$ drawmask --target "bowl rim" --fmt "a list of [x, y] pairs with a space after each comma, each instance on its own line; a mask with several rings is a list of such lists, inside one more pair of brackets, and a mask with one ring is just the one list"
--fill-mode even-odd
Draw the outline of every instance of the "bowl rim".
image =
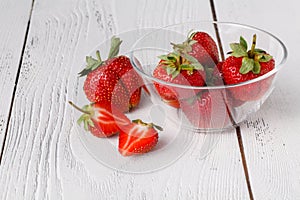
[[[250, 25], [239, 23], [227, 21], [216, 21], [205, 20], [201, 21], [190, 21], [182, 23], [178, 23], [165, 26], [158, 28], [151, 32], [146, 34], [137, 40], [132, 47], [129, 53], [130, 61], [134, 68], [142, 77], [146, 77], [151, 80], [158, 83], [174, 87], [185, 89], [207, 89], [205, 90], [214, 89], [220, 89], [233, 88], [254, 83], [255, 83], [268, 78], [275, 74], [280, 70], [287, 59], [288, 53], [287, 47], [285, 45], [278, 37], [267, 31], [257, 27]], [[156, 78], [144, 72], [139, 68], [135, 57], [133, 52], [144, 50], [159, 50], [159, 48], [150, 47], [144, 48], [135, 48], [140, 41], [144, 38], [158, 31], [169, 28], [174, 27], [185, 24], [191, 24], [194, 23], [210, 23], [215, 26], [219, 24], [235, 26], [250, 29], [261, 32], [269, 36], [277, 41], [282, 49], [283, 54], [282, 58], [279, 63], [275, 62], [275, 68], [269, 72], [265, 74], [254, 79], [243, 82], [236, 84], [209, 86], [196, 86], [184, 85], [173, 83], [167, 82]]]

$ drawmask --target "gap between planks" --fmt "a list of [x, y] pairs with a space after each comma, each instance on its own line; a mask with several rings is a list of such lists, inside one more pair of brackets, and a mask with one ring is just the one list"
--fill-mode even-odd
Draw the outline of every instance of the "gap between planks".
[[[236, 124], [231, 116], [229, 109], [227, 109], [228, 113], [233, 124], [237, 126], [235, 126], [235, 129], [236, 133], [241, 156], [242, 162], [243, 167], [246, 181], [248, 191], [250, 200], [254, 200], [249, 174], [249, 173], [247, 165], [245, 153], [243, 143], [240, 127], [240, 126], [237, 125]], [[214, 23], [214, 27], [216, 35], [219, 48], [222, 60], [226, 59], [225, 58], [223, 49], [220, 35], [218, 29], [218, 25]], [[215, 7], [214, 0], [209, 0], [213, 19], [214, 21], [218, 21]]]
[[3, 157], [4, 155], [4, 148], [5, 150], [7, 136], [10, 122], [13, 108], [15, 98], [16, 94], [16, 91], [20, 75], [21, 67], [22, 65], [24, 52], [26, 47], [29, 30], [30, 26], [33, 9], [35, 0], [32, 0], [32, 2], [29, 17], [27, 24], [24, 41], [22, 48], [20, 60], [18, 66], [17, 74], [16, 75], [15, 82], [13, 90], [12, 97], [9, 110], [6, 126], [6, 128], [4, 134], [3, 143], [2, 148], [0, 154], [0, 165], [1, 167]]

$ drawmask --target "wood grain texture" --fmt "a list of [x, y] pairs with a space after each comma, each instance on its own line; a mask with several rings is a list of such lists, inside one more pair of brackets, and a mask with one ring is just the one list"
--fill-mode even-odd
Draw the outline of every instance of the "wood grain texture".
[[1, 93], [0, 102], [0, 151], [2, 151], [2, 146], [4, 141], [4, 137], [8, 120], [9, 113], [17, 74], [21, 57], [22, 48], [24, 43], [26, 30], [28, 22], [30, 15], [31, 5], [31, 1], [17, 2], [19, 1], [7, 1], [5, 0], [0, 2], [0, 11], [1, 9], [0, 18], [0, 81], [0, 95]]
[[260, 111], [254, 115], [241, 126], [242, 134], [253, 193], [255, 199], [300, 199], [300, 193], [299, 189], [300, 185], [300, 150], [299, 145], [300, 137], [299, 133], [300, 125], [300, 92], [298, 88], [300, 81], [299, 76], [300, 70], [298, 66], [299, 59], [297, 47], [300, 42], [300, 28], [297, 24], [300, 16], [298, 9], [299, 5], [296, 1], [292, 1], [286, 2], [278, 0], [270, 2], [254, 1], [248, 2], [225, 0], [216, 4], [220, 21], [234, 21], [248, 24], [259, 27], [268, 31], [279, 37], [286, 45], [289, 51], [288, 60], [278, 76], [277, 84], [274, 92], [265, 103]]
[[77, 81], [77, 73], [81, 67], [79, 63], [83, 63], [86, 54], [101, 42], [109, 38], [111, 34], [139, 28], [163, 26], [188, 20], [211, 19], [209, 1], [162, 1], [126, 1], [106, 1], [102, 0], [94, 1], [75, 1], [67, 0], [61, 1], [35, 0], [31, 24], [25, 49], [19, 82], [7, 138], [7, 142], [0, 172], [0, 199], [248, 199], [248, 193], [236, 136], [234, 132], [207, 135], [203, 134], [196, 135], [190, 149], [178, 160], [170, 166], [156, 172], [144, 174], [133, 174], [116, 171], [106, 167], [95, 161], [87, 152], [80, 142], [74, 130], [75, 124], [70, 117], [75, 113], [66, 103], [72, 97]]

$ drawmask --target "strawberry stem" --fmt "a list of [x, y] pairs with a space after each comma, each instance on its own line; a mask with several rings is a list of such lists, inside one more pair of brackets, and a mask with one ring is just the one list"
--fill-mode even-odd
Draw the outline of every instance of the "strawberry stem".
[[91, 113], [80, 108], [71, 101], [68, 101], [69, 104], [79, 111], [86, 114], [91, 115]]
[[253, 37], [251, 49], [248, 56], [250, 57], [248, 58], [254, 58], [255, 55], [254, 50], [255, 52], [256, 40], [256, 34], [254, 34]]

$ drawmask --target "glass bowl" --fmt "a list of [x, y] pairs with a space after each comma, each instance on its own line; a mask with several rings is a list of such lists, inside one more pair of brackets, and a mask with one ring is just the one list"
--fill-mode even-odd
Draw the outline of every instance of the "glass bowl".
[[[169, 26], [155, 30], [143, 36], [134, 44], [130, 53], [130, 58], [133, 66], [143, 79], [148, 91], [148, 97], [154, 106], [158, 106], [163, 110], [168, 112], [167, 116], [169, 120], [181, 125], [185, 129], [195, 132], [217, 132], [226, 130], [236, 126], [251, 115], [260, 109], [262, 105], [270, 95], [274, 88], [277, 74], [284, 64], [287, 57], [287, 50], [284, 44], [275, 36], [263, 30], [250, 26], [241, 24], [224, 22], [204, 21], [200, 22], [190, 22], [179, 24]], [[273, 57], [275, 61], [275, 68], [271, 71], [257, 78], [239, 84], [229, 85], [222, 84], [215, 86], [191, 86], [187, 80], [185, 84], [175, 84], [158, 79], [153, 76], [153, 73], [160, 61], [159, 55], [166, 55], [173, 51], [171, 43], [179, 44], [186, 40], [188, 33], [192, 31], [202, 31], [207, 33], [216, 41], [219, 51], [219, 60], [221, 61], [229, 57], [226, 53], [231, 51], [229, 43], [238, 42], [241, 35], [248, 41], [249, 47], [253, 35], [257, 34], [257, 48], [263, 49]], [[176, 98], [177, 106], [171, 105], [174, 103], [162, 95], [164, 90], [172, 91]]]

